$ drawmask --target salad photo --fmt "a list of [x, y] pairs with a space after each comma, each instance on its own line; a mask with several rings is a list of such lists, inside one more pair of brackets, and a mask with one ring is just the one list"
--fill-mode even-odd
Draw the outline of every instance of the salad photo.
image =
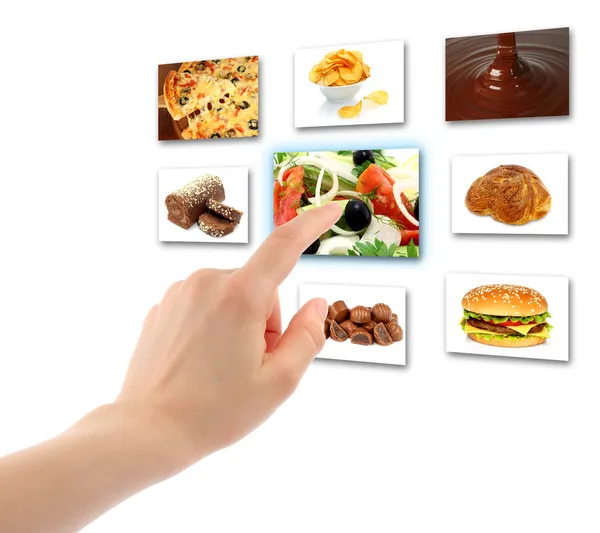
[[419, 149], [363, 149], [313, 152], [274, 152], [274, 183], [273, 190], [275, 226], [283, 225], [305, 211], [333, 202], [339, 202], [343, 209], [341, 218], [303, 253], [314, 255], [397, 257], [419, 258]]

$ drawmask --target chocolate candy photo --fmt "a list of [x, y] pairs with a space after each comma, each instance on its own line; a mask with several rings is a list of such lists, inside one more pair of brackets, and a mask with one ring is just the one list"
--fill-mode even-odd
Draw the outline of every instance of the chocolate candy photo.
[[159, 242], [199, 242], [248, 243], [248, 169], [243, 167], [215, 168], [159, 169], [158, 220]]
[[318, 358], [398, 365], [406, 365], [406, 290], [400, 287], [388, 287], [312, 284], [300, 284], [299, 289], [299, 307], [313, 298], [325, 298], [329, 304], [328, 315], [324, 321], [325, 345]]
[[557, 28], [462, 37], [446, 39], [446, 121], [555, 116], [566, 116], [570, 114], [569, 53], [569, 28]]

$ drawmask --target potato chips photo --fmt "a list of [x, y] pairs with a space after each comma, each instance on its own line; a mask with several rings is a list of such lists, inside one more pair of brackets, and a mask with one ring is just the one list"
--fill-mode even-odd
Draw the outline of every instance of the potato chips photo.
[[361, 51], [353, 51], [341, 49], [340, 50], [326, 54], [322, 61], [312, 68], [309, 74], [310, 81], [317, 84], [327, 86], [344, 86], [356, 84], [367, 79], [370, 75], [370, 67], [363, 62], [363, 57]]

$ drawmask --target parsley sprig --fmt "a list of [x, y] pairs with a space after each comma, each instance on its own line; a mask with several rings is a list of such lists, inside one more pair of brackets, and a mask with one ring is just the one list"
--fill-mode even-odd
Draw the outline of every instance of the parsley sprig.
[[388, 245], [379, 239], [375, 238], [374, 242], [359, 242], [355, 243], [352, 249], [348, 250], [348, 255], [352, 256], [391, 257], [404, 257], [413, 258], [418, 257], [418, 248], [412, 239], [407, 247], [406, 251], [400, 250], [400, 247], [393, 243]]

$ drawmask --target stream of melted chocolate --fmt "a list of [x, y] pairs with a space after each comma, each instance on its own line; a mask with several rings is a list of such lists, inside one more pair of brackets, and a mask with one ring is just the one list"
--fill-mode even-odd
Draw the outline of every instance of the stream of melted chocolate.
[[448, 39], [446, 49], [446, 121], [503, 118], [558, 116], [569, 115], [569, 28], [491, 35], [462, 38]]

